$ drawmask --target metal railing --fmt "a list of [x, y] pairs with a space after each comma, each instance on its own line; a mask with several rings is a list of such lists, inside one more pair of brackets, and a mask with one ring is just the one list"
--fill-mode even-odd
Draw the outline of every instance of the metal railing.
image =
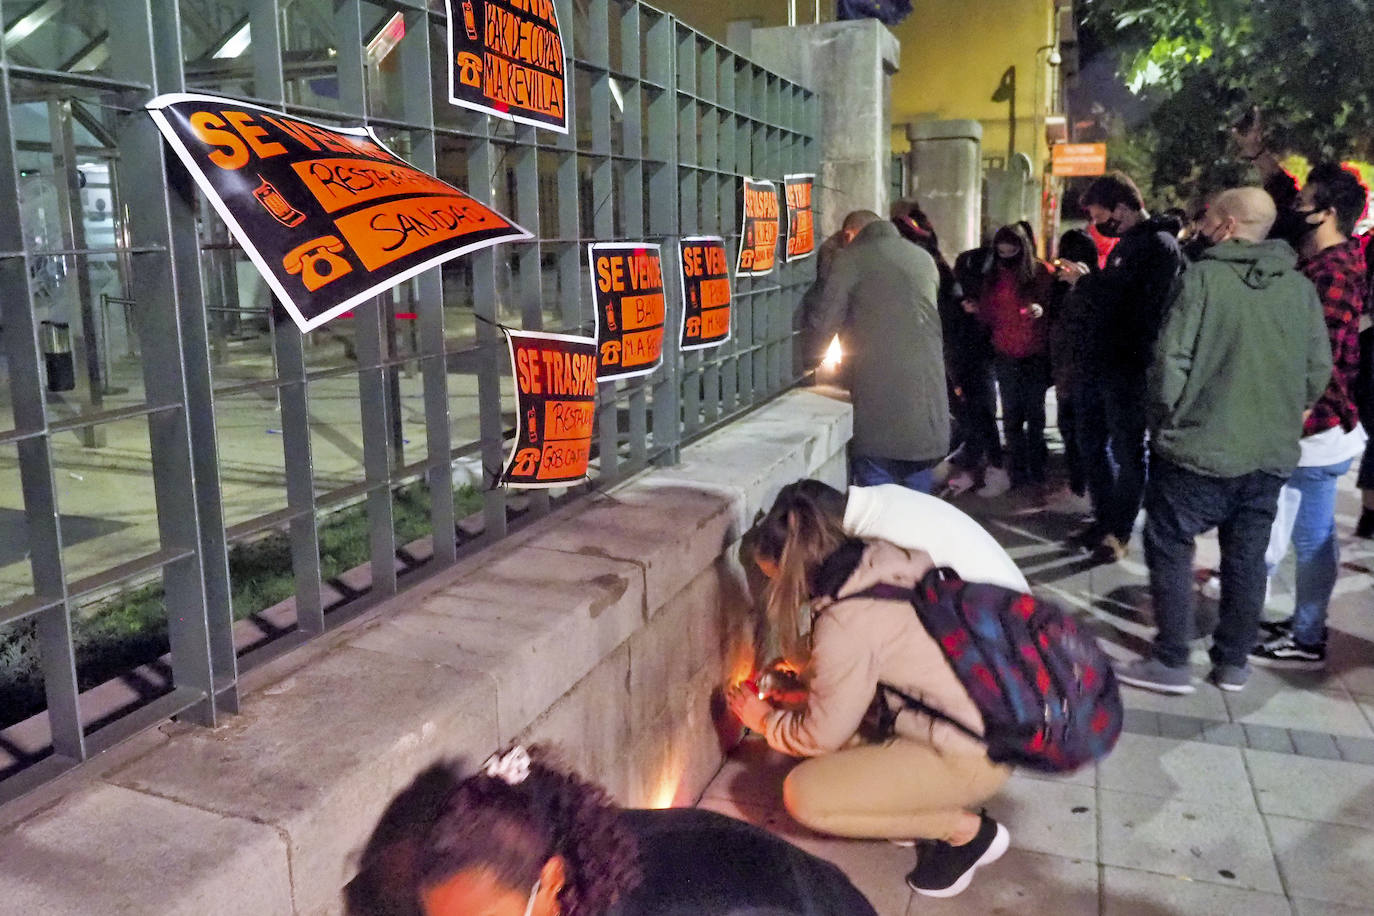
[[[455, 109], [447, 103], [443, 2], [336, 0], [70, 0], [49, 17], [7, 19], [0, 96], [0, 338], [8, 387], [0, 396], [0, 587], [0, 675], [41, 685], [41, 708], [28, 717], [0, 709], [0, 801], [18, 795], [168, 716], [208, 726], [237, 710], [239, 675], [331, 628], [569, 499], [658, 463], [673, 463], [680, 447], [795, 383], [796, 309], [814, 262], [784, 263], [769, 277], [735, 279], [733, 337], [720, 348], [668, 354], [653, 375], [602, 386], [591, 481], [562, 493], [514, 493], [489, 486], [506, 453], [513, 403], [506, 352], [497, 325], [585, 333], [592, 323], [584, 245], [591, 240], [662, 241], [669, 266], [678, 236], [716, 233], [739, 245], [738, 179], [816, 169], [818, 110], [813, 94], [746, 60], [670, 15], [633, 0], [557, 0], [573, 97], [567, 136]], [[141, 109], [156, 94], [196, 88], [343, 124], [371, 123], [399, 154], [510, 215], [536, 236], [430, 270], [320, 330], [304, 337], [280, 314]], [[129, 657], [139, 670], [109, 690], [101, 626], [107, 615], [149, 613], [166, 640]], [[38, 326], [56, 315], [72, 321], [76, 359], [90, 361], [71, 392], [51, 391]], [[108, 169], [115, 247], [86, 245], [87, 207], [74, 171], [92, 163]], [[341, 577], [332, 533], [345, 519], [361, 519], [366, 543], [359, 569]], [[281, 549], [287, 594], [246, 590], [249, 559]], [[364, 52], [370, 36], [400, 12], [406, 35], [386, 59], [370, 63]], [[90, 271], [96, 254], [118, 264], [115, 289], [94, 289]], [[424, 538], [400, 518], [400, 501], [423, 494]], [[252, 42], [238, 58], [215, 57], [247, 21]], [[44, 228], [43, 194], [57, 201], [62, 231]], [[473, 495], [453, 484], [464, 466], [482, 476]], [[666, 271], [668, 302], [681, 301], [672, 270]], [[110, 351], [115, 325], [125, 334], [118, 358]]]

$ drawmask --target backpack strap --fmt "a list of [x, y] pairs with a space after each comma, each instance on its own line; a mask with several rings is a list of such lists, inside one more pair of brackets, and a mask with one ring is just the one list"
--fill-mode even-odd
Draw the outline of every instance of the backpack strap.
[[[924, 714], [933, 720], [942, 722], [980, 743], [986, 745], [988, 741], [985, 737], [958, 720], [889, 685], [879, 682], [877, 691], [882, 695], [892, 695], [898, 698], [905, 708]], [[895, 722], [898, 714], [885, 713], [881, 716], [880, 725], [883, 733], [890, 736], [895, 732]], [[883, 707], [890, 709], [885, 702]]]
[[[945, 723], [980, 743], [986, 744], [986, 738], [960, 721], [890, 685], [879, 682], [878, 693], [884, 697], [883, 710], [880, 717], [879, 727], [883, 734], [889, 736], [893, 734], [898, 713], [892, 713], [885, 700], [888, 695], [896, 697], [904, 707], [925, 715], [933, 720]], [[845, 600], [852, 598], [869, 598], [906, 601], [915, 605], [922, 600], [922, 590], [938, 582], [951, 580], [962, 581], [954, 570], [948, 567], [937, 567], [931, 569], [922, 580], [922, 589], [911, 589], [887, 583], [880, 583], [855, 594], [845, 596]]]

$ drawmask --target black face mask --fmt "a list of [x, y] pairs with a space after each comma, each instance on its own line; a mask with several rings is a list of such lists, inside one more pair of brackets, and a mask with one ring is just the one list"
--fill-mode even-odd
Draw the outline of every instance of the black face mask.
[[1299, 246], [1307, 236], [1318, 229], [1322, 222], [1312, 223], [1310, 217], [1320, 212], [1316, 209], [1304, 210], [1285, 209], [1280, 211], [1270, 235], [1285, 240], [1295, 247]]
[[1181, 247], [1183, 254], [1191, 261], [1196, 261], [1209, 249], [1217, 243], [1207, 235], [1199, 233], [1190, 237]]
[[1095, 224], [1095, 227], [1100, 234], [1106, 237], [1113, 238], [1121, 237], [1121, 220], [1115, 217], [1111, 217], [1107, 219]]

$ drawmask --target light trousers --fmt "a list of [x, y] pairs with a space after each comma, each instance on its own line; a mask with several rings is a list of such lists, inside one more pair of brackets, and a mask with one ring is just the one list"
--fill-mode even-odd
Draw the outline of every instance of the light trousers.
[[784, 804], [794, 819], [817, 832], [853, 838], [916, 839], [947, 840], [957, 832], [964, 812], [985, 802], [1000, 789], [1011, 773], [1011, 767], [991, 763], [985, 755], [942, 753], [929, 744], [898, 738], [882, 744], [866, 744], [806, 760], [793, 769], [784, 783]]

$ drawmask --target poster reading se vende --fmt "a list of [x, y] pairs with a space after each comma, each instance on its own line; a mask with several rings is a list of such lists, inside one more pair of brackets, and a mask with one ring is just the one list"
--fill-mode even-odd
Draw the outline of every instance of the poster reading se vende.
[[171, 93], [149, 102], [149, 115], [300, 329], [306, 332], [421, 271], [479, 248], [532, 236], [523, 228], [460, 190], [413, 167], [387, 149], [369, 129], [327, 127], [261, 107], [214, 96]]
[[660, 245], [633, 243], [591, 243], [588, 247], [588, 259], [591, 272], [599, 359], [598, 379], [604, 382], [652, 373], [662, 362], [666, 310]]
[[517, 431], [501, 481], [514, 488], [545, 488], [572, 484], [587, 476], [595, 417], [597, 384], [597, 352], [594, 338], [537, 332], [506, 330], [516, 384], [517, 402]]
[[446, 0], [448, 26], [449, 78], [449, 100], [453, 104], [512, 121], [567, 133], [568, 89], [565, 77], [564, 46], [554, 0]]
[[724, 240], [716, 235], [681, 238], [679, 245], [684, 314], [681, 349], [690, 350], [719, 345], [731, 337], [731, 291], [728, 262]]

